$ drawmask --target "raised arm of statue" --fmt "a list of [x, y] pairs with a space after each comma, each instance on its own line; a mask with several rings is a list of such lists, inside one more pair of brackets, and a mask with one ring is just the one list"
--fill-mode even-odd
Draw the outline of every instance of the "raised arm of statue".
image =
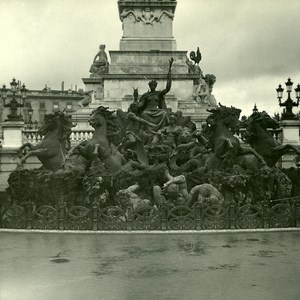
[[171, 71], [172, 65], [174, 61], [174, 60], [172, 57], [169, 61], [169, 67], [168, 74], [171, 74]]
[[172, 80], [171, 73], [169, 72], [167, 76], [167, 82], [165, 92], [166, 95], [170, 90], [171, 88]]
[[166, 88], [160, 92], [162, 93], [160, 94], [164, 95], [168, 93], [170, 91], [172, 82], [171, 70], [173, 62], [174, 62], [174, 60], [172, 57], [169, 61], [169, 67], [167, 77], [167, 81]]

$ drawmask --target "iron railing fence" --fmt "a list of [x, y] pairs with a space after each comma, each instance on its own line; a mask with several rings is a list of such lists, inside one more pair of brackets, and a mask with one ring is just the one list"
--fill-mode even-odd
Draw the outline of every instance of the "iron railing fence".
[[29, 201], [25, 206], [13, 205], [1, 208], [0, 228], [21, 229], [64, 230], [102, 230], [106, 231], [113, 230], [193, 230], [216, 229], [247, 229], [270, 228], [300, 227], [300, 197], [296, 198], [290, 198], [265, 201], [258, 205], [254, 205], [248, 204], [239, 206], [235, 203], [223, 206], [216, 205], [206, 206], [201, 203], [196, 203], [191, 207], [180, 205], [171, 208], [165, 205], [158, 208], [150, 206], [144, 206], [134, 210], [131, 206], [125, 210], [115, 206], [111, 206], [100, 209], [97, 202], [87, 206], [69, 206], [65, 203], [61, 202], [56, 206], [44, 205], [37, 207]]

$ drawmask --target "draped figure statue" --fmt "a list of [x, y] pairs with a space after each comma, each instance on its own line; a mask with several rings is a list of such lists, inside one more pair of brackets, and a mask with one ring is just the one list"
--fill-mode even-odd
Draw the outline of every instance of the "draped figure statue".
[[150, 81], [148, 85], [151, 90], [142, 95], [138, 104], [138, 111], [141, 117], [147, 121], [156, 125], [156, 127], [151, 129], [155, 131], [160, 129], [167, 125], [168, 125], [169, 121], [168, 117], [167, 108], [164, 98], [166, 94], [170, 91], [171, 87], [172, 78], [171, 77], [171, 68], [174, 61], [172, 57], [169, 63], [169, 68], [167, 76], [167, 84], [165, 89], [161, 91], [156, 91], [157, 83], [155, 80]]

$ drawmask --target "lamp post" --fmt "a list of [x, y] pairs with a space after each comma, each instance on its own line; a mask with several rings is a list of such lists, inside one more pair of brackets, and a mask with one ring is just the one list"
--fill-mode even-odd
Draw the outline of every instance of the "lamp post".
[[300, 87], [299, 83], [295, 89], [297, 101], [296, 102], [292, 100], [290, 95], [292, 91], [293, 82], [292, 82], [290, 78], [288, 78], [288, 81], [284, 84], [286, 84], [286, 88], [288, 95], [288, 97], [286, 101], [282, 103], [281, 101], [283, 94], [284, 89], [282, 87], [280, 83], [277, 89], [276, 88], [277, 93], [277, 97], [279, 102], [279, 106], [281, 107], [285, 107], [284, 111], [282, 114], [282, 119], [288, 120], [292, 120], [295, 119], [295, 115], [292, 111], [293, 107], [297, 107], [299, 106], [300, 96]]
[[[26, 98], [27, 98], [27, 91], [28, 91], [25, 86], [25, 84], [24, 83], [20, 89], [18, 82], [17, 84], [15, 77], [12, 81], [10, 84], [11, 86], [11, 90], [7, 89], [5, 85], [0, 89], [1, 93], [1, 97], [3, 100], [4, 107], [10, 108], [10, 114], [8, 114], [7, 118], [8, 119], [4, 121], [22, 121], [23, 119], [21, 114], [18, 114], [18, 108], [20, 108], [24, 107], [24, 103]], [[8, 93], [10, 91], [11, 95], [11, 99], [8, 104], [6, 101], [8, 97]], [[19, 98], [21, 98], [21, 101], [18, 101]]]

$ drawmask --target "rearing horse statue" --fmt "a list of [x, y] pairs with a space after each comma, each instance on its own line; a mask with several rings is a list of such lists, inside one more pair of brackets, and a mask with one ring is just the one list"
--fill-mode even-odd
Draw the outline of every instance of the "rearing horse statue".
[[239, 117], [241, 110], [233, 107], [228, 107], [224, 106], [219, 103], [219, 107], [212, 109], [206, 110], [212, 113], [207, 119], [207, 134], [212, 145], [213, 154], [207, 161], [206, 166], [208, 170], [213, 170], [225, 166], [233, 166], [234, 164], [238, 164], [237, 159], [238, 157], [250, 154], [254, 155], [257, 158], [261, 165], [261, 167], [267, 167], [266, 163], [261, 155], [259, 154], [253, 149], [249, 147], [245, 147], [241, 144], [239, 139], [235, 137], [231, 129], [237, 127], [239, 123]]
[[108, 171], [115, 172], [121, 169], [122, 165], [126, 162], [122, 154], [119, 152], [114, 144], [109, 142], [109, 136], [112, 136], [116, 134], [120, 135], [121, 134], [116, 121], [112, 114], [114, 113], [110, 111], [105, 107], [101, 106], [94, 110], [89, 120], [89, 123], [95, 130], [91, 139], [83, 142], [69, 151], [67, 158], [67, 162], [65, 167], [67, 168], [73, 164], [76, 169], [76, 158], [75, 161], [75, 165], [72, 161], [72, 155], [76, 152], [84, 158], [86, 162], [86, 167], [96, 158], [100, 159], [101, 164], [101, 168]]
[[26, 160], [29, 156], [36, 156], [41, 162], [45, 168], [54, 171], [61, 169], [65, 161], [65, 157], [66, 151], [67, 141], [71, 133], [71, 129], [73, 125], [71, 120], [71, 116], [65, 115], [62, 111], [57, 111], [52, 114], [45, 115], [44, 123], [38, 132], [40, 135], [44, 136], [41, 142], [36, 145], [35, 146], [29, 143], [24, 144], [19, 148], [18, 152], [22, 154], [22, 150], [29, 146], [30, 150], [22, 157], [20, 161], [20, 165], [24, 164]]
[[248, 120], [248, 124], [244, 138], [245, 142], [249, 143], [265, 160], [269, 167], [273, 167], [284, 154], [291, 150], [295, 151], [300, 156], [300, 150], [294, 146], [290, 144], [281, 144], [276, 140], [272, 136], [268, 130], [268, 128], [274, 129], [279, 127], [278, 122], [274, 119], [269, 116], [265, 111], [261, 112], [256, 112], [251, 115]]

